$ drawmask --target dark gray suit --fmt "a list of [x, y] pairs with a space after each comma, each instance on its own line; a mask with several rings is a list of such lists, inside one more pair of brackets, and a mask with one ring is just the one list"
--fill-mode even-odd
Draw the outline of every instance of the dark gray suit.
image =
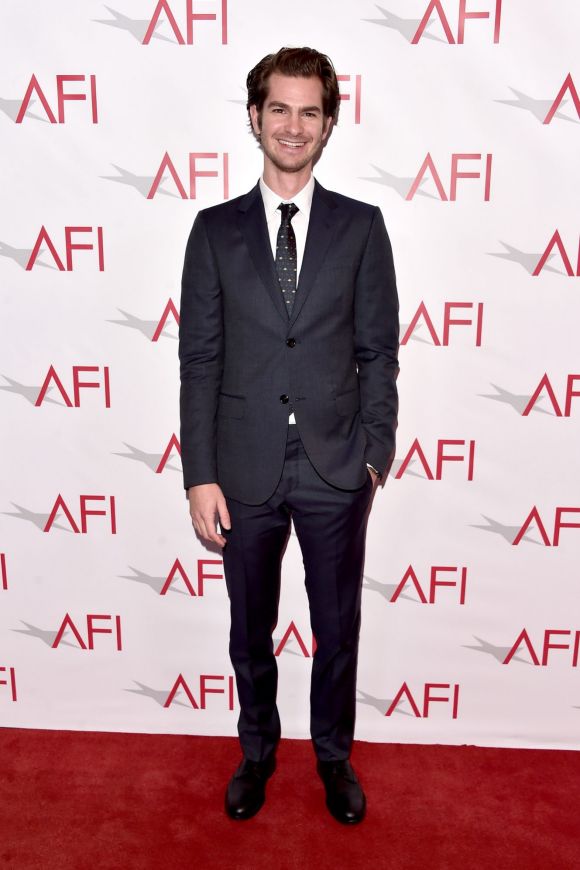
[[[236, 674], [241, 709], [239, 732], [245, 755], [260, 761], [273, 751], [281, 730], [275, 703], [277, 678], [271, 635], [277, 616], [281, 558], [292, 517], [303, 553], [312, 624], [318, 647], [312, 667], [311, 728], [317, 756], [325, 761], [348, 757], [352, 740], [364, 538], [371, 485], [366, 462], [385, 475], [394, 457], [397, 408], [398, 299], [391, 248], [380, 209], [326, 190], [315, 183], [305, 249], [292, 314], [289, 318], [275, 270], [259, 185], [244, 196], [199, 212], [189, 238], [184, 263], [180, 320], [181, 403], [181, 445], [185, 487], [217, 481], [225, 494], [233, 526], [223, 553], [232, 617], [230, 651]], [[293, 409], [298, 427], [288, 425], [289, 411]]]
[[181, 444], [185, 486], [218, 481], [225, 494], [248, 504], [260, 504], [271, 495], [283, 469], [289, 407], [293, 407], [304, 446], [319, 475], [336, 487], [353, 489], [365, 483], [366, 461], [385, 474], [394, 456], [397, 401], [398, 302], [391, 248], [380, 209], [325, 190], [316, 182], [303, 261], [291, 318], [286, 312], [273, 261], [259, 186], [244, 196], [198, 213], [185, 252], [180, 319], [181, 401]]

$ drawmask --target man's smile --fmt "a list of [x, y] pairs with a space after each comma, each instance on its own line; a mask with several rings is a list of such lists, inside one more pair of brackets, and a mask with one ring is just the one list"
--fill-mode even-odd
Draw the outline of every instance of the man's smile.
[[304, 141], [297, 141], [299, 142], [283, 139], [276, 139], [281, 145], [289, 147], [296, 148], [304, 146], [307, 143]]

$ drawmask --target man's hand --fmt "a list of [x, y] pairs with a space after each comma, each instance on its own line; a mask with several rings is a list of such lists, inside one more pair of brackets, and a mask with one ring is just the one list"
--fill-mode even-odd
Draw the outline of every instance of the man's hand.
[[217, 483], [195, 485], [188, 489], [188, 496], [192, 523], [199, 536], [205, 541], [214, 543], [223, 548], [226, 543], [226, 538], [217, 532], [216, 518], [218, 518], [222, 527], [229, 530], [232, 526], [224, 495], [220, 487]]
[[374, 487], [380, 478], [377, 472], [373, 469], [368, 466], [367, 467], [368, 471], [371, 477], [372, 482]]

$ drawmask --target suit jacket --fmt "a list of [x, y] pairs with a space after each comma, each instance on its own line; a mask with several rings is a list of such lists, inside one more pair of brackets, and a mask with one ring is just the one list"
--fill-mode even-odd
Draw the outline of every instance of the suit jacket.
[[318, 473], [331, 485], [352, 490], [365, 484], [368, 463], [386, 474], [394, 456], [397, 409], [398, 298], [391, 247], [380, 209], [326, 190], [316, 181], [303, 260], [291, 317], [288, 313], [277, 278], [259, 185], [243, 196], [199, 212], [188, 239], [183, 270], [179, 333], [181, 440], [184, 487], [218, 481], [225, 495], [248, 504], [260, 504], [271, 496], [281, 476], [285, 453], [289, 410], [293, 408], [304, 448]]

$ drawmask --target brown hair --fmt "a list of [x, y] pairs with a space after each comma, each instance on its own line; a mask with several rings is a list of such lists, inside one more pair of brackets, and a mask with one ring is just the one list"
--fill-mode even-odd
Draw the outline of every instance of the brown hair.
[[260, 117], [268, 92], [268, 80], [272, 73], [296, 77], [318, 77], [322, 84], [322, 102], [324, 116], [337, 120], [339, 101], [339, 89], [334, 66], [328, 56], [308, 47], [296, 48], [283, 47], [276, 53], [265, 56], [249, 73], [246, 80], [248, 97], [246, 106], [249, 114], [250, 106], [255, 105]]

